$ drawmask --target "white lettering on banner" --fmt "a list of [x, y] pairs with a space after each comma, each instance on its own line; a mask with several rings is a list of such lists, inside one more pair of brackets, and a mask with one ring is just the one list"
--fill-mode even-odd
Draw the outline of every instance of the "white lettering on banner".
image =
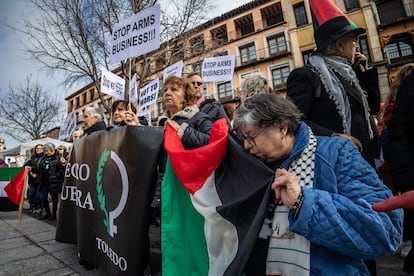
[[88, 165], [88, 164], [68, 163], [65, 169], [65, 177], [73, 177], [78, 180], [85, 181], [86, 181], [89, 179], [90, 175], [90, 168]]
[[107, 255], [114, 265], [119, 267], [121, 271], [126, 271], [128, 267], [128, 265], [127, 261], [124, 257], [120, 256], [113, 250], [108, 245], [105, 241], [98, 237], [96, 237], [97, 245], [98, 250], [102, 251], [103, 253]]
[[76, 186], [64, 186], [62, 190], [61, 196], [61, 200], [64, 201], [71, 201], [75, 202], [76, 206], [77, 206], [83, 209], [87, 209], [93, 211], [95, 210], [93, 204], [91, 195], [88, 191], [82, 203], [82, 191], [78, 190]]

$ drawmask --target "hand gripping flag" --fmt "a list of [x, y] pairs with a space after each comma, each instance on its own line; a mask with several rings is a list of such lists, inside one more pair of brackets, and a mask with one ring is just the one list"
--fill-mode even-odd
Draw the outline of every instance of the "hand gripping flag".
[[164, 144], [168, 155], [168, 160], [162, 188], [162, 224], [161, 235], [163, 275], [241, 275], [259, 234], [267, 210], [271, 184], [274, 177], [274, 172], [253, 156], [247, 153], [228, 133], [228, 128], [225, 119], [220, 119], [214, 123], [210, 136], [210, 140], [208, 145], [192, 150], [185, 150], [175, 130], [171, 126], [166, 127]]
[[22, 199], [22, 195], [24, 187], [25, 175], [26, 168], [24, 166], [21, 171], [3, 188], [6, 192], [8, 197], [11, 201], [17, 205], [20, 205]]

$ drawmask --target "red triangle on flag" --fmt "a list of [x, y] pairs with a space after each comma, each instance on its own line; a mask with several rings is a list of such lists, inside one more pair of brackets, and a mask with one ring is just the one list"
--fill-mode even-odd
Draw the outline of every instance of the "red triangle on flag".
[[25, 168], [23, 168], [4, 188], [4, 190], [7, 194], [9, 199], [14, 203], [19, 206], [22, 198], [22, 194], [24, 185], [25, 175]]

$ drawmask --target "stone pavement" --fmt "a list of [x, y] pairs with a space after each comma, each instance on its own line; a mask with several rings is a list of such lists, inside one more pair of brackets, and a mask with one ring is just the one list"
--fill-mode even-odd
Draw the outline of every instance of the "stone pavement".
[[[18, 212], [13, 210], [12, 212], [0, 212], [0, 276], [7, 275], [48, 275], [52, 276], [61, 275], [105, 275], [105, 271], [98, 269], [89, 272], [83, 268], [78, 262], [76, 246], [55, 241], [55, 223], [50, 224], [24, 213], [20, 225], [17, 220]], [[395, 253], [377, 260], [378, 276], [405, 276], [410, 275], [402, 272], [403, 260]], [[151, 252], [151, 262], [154, 268], [152, 275], [161, 276], [159, 258], [160, 251], [159, 246], [159, 227], [151, 227], [150, 232], [150, 237], [152, 245]]]

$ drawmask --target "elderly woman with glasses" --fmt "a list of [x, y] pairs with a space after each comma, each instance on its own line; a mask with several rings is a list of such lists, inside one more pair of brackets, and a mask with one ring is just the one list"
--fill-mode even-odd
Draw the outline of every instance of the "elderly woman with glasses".
[[263, 223], [263, 229], [268, 232], [269, 239], [258, 238], [257, 245], [251, 255], [257, 262], [247, 262], [252, 267], [246, 271], [256, 271], [250, 275], [370, 275], [362, 259], [373, 259], [392, 252], [398, 248], [401, 238], [401, 211], [378, 213], [372, 210], [371, 205], [390, 197], [392, 193], [382, 182], [375, 171], [364, 159], [350, 140], [330, 137], [315, 136], [306, 123], [300, 121], [300, 111], [289, 99], [271, 94], [257, 94], [247, 99], [236, 109], [234, 127], [243, 141], [244, 148], [275, 171], [275, 178], [271, 186], [274, 191], [274, 198], [269, 199], [269, 204], [273, 205], [274, 212], [271, 225]]

